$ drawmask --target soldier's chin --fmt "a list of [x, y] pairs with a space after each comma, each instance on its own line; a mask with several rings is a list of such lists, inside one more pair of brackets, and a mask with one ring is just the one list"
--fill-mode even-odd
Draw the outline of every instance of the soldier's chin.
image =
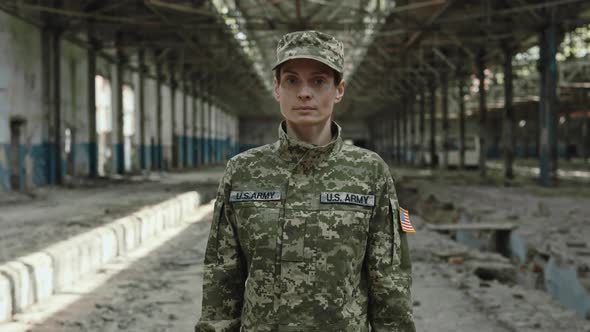
[[319, 124], [323, 122], [322, 119], [318, 118], [317, 116], [311, 115], [296, 115], [287, 120], [293, 124], [293, 125], [302, 126], [311, 126]]

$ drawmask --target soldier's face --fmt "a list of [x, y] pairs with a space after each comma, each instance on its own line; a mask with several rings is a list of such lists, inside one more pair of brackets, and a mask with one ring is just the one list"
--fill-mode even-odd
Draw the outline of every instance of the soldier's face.
[[285, 119], [292, 124], [297, 125], [315, 125], [323, 123], [330, 120], [333, 110], [334, 104], [340, 102], [344, 93], [345, 83], [343, 79], [338, 86], [334, 86], [334, 73], [331, 68], [317, 61], [309, 59], [294, 59], [284, 63], [281, 67], [280, 81], [274, 80], [274, 96], [276, 100], [280, 105], [281, 112]]

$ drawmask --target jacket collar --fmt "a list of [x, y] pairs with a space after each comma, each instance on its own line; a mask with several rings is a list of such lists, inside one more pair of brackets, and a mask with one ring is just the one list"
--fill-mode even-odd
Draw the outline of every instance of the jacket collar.
[[328, 144], [321, 146], [314, 145], [289, 136], [286, 131], [286, 122], [283, 120], [279, 126], [279, 139], [277, 143], [277, 148], [280, 158], [286, 161], [298, 163], [304, 156], [306, 160], [310, 158], [315, 160], [320, 159], [322, 160], [335, 153], [339, 152], [343, 143], [341, 136], [341, 127], [334, 121], [331, 122], [332, 139]]

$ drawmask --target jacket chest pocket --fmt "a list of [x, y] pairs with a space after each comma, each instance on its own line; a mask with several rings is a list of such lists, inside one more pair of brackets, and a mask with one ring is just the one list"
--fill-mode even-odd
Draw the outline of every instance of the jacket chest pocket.
[[275, 255], [277, 226], [279, 218], [280, 202], [237, 202], [232, 204], [236, 218], [237, 232], [239, 241], [242, 248], [247, 257], [249, 264], [256, 263], [256, 259], [261, 262], [275, 262]]
[[352, 207], [348, 206], [332, 205], [330, 209], [320, 210], [318, 217], [318, 233], [316, 246], [319, 252], [320, 264], [336, 273], [348, 273], [353, 268], [359, 267], [364, 257], [368, 235], [369, 220], [371, 215], [372, 209], [368, 207]]

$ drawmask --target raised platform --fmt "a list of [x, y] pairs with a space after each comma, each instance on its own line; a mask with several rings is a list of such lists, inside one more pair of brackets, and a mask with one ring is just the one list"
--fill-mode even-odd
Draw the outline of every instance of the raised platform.
[[122, 255], [157, 237], [160, 232], [176, 227], [186, 219], [201, 203], [201, 196], [196, 192], [189, 192], [166, 201], [143, 209], [128, 216], [116, 220], [111, 223], [53, 245], [43, 250], [16, 259], [0, 265], [0, 322], [10, 320], [12, 315], [51, 296], [62, 289], [78, 281], [87, 274], [98, 269], [114, 257]]

